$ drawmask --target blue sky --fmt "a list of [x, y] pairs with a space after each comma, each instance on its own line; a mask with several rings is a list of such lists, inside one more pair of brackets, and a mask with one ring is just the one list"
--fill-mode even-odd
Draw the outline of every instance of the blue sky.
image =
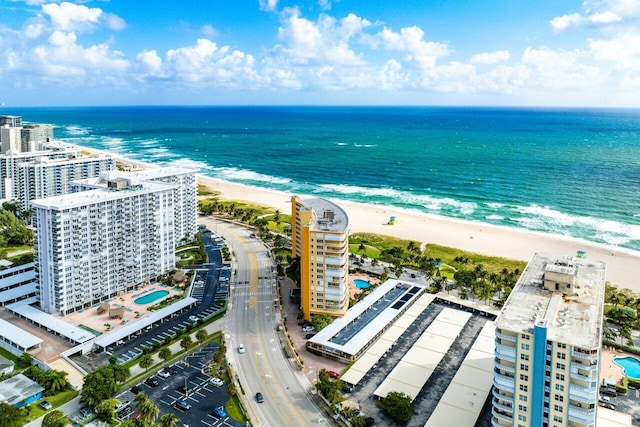
[[132, 105], [440, 105], [640, 107], [640, 0], [499, 0], [404, 0], [400, 2], [341, 0], [245, 0], [133, 1], [129, 0], [46, 2], [38, 0], [0, 0], [0, 103], [10, 106]]

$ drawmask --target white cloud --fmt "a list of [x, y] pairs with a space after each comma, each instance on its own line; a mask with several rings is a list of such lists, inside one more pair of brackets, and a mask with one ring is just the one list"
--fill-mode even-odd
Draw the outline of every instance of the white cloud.
[[136, 59], [141, 66], [143, 74], [154, 77], [160, 77], [162, 74], [162, 59], [158, 55], [156, 50], [152, 50], [150, 51], [145, 51], [141, 52], [136, 55]]
[[491, 65], [510, 60], [510, 52], [507, 50], [502, 50], [500, 51], [486, 52], [474, 55], [470, 58], [470, 62], [478, 64]]
[[572, 13], [574, 14], [560, 16], [560, 17], [553, 18], [550, 22], [551, 25], [555, 31], [559, 32], [563, 31], [572, 26], [576, 26], [581, 24], [584, 20], [583, 16], [578, 13]]
[[443, 43], [428, 41], [424, 41], [424, 31], [418, 27], [414, 26], [412, 27], [402, 28], [399, 33], [386, 28], [376, 35], [377, 42], [374, 42], [372, 46], [375, 47], [380, 43], [385, 50], [395, 50], [409, 53], [407, 59], [416, 64], [419, 69], [426, 69], [434, 67], [438, 58], [446, 56], [449, 54], [448, 46]]
[[622, 18], [613, 12], [609, 11], [599, 13], [595, 13], [589, 17], [589, 21], [595, 24], [605, 24], [617, 22], [621, 21]]
[[259, 4], [260, 10], [265, 11], [274, 11], [277, 9], [278, 1], [280, 0], [259, 0]]
[[204, 36], [208, 38], [213, 38], [218, 36], [218, 32], [213, 26], [209, 24], [204, 24], [201, 30], [201, 31]]
[[107, 27], [113, 30], [119, 31], [125, 29], [127, 26], [126, 22], [120, 17], [114, 14], [108, 13], [104, 13], [101, 15], [101, 19]]
[[42, 11], [49, 16], [55, 29], [66, 31], [73, 31], [90, 29], [97, 23], [102, 13], [101, 8], [89, 8], [83, 5], [78, 5], [67, 2], [63, 2], [59, 4], [51, 3], [42, 5]]
[[[318, 4], [321, 9], [321, 10], [326, 11], [330, 10], [332, 7], [332, 0], [318, 0]], [[338, 3], [341, 1], [339, 0], [333, 0], [333, 2]]]

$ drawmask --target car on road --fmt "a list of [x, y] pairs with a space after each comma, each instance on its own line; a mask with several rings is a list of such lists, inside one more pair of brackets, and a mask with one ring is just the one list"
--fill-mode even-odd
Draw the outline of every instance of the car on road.
[[305, 339], [308, 339], [306, 340], [313, 338], [315, 335], [315, 333], [309, 333], [305, 335]]
[[174, 402], [173, 406], [177, 409], [181, 410], [182, 411], [189, 411], [187, 410], [191, 409], [191, 405], [185, 400], [180, 399], [175, 402]]
[[245, 353], [245, 348], [243, 344], [240, 344], [238, 347], [238, 353], [242, 354]]
[[148, 378], [143, 382], [147, 385], [151, 387], [155, 387], [159, 385], [159, 384], [158, 380], [153, 377], [149, 377], [151, 378]]
[[162, 378], [167, 378], [171, 376], [172, 375], [168, 372], [164, 370], [161, 370], [156, 374]]
[[256, 400], [258, 403], [262, 403], [264, 402], [264, 398], [261, 392], [257, 392], [255, 396]]
[[47, 402], [49, 401], [44, 400], [39, 403], [39, 405], [42, 409], [47, 410], [51, 409], [52, 407], [51, 403]]
[[215, 377], [213, 378], [211, 378], [211, 383], [216, 386], [219, 387], [223, 386], [224, 385], [224, 381], [222, 379]]
[[217, 408], [216, 406], [210, 414], [216, 418], [226, 418], [228, 415], [225, 410], [223, 406], [218, 406]]
[[329, 377], [335, 379], [336, 379], [340, 378], [340, 374], [338, 372], [331, 370], [329, 370], [328, 373]]
[[303, 326], [302, 329], [303, 332], [311, 332], [315, 331], [315, 328], [312, 326]]

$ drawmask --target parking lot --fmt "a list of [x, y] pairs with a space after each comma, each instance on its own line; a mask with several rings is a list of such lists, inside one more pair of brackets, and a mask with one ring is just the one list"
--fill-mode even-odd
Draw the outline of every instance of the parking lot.
[[226, 391], [227, 384], [207, 374], [208, 365], [218, 348], [217, 344], [213, 343], [204, 347], [192, 355], [181, 360], [170, 367], [164, 369], [166, 378], [157, 374], [151, 377], [152, 381], [143, 381], [131, 389], [117, 396], [121, 403], [118, 412], [122, 420], [137, 416], [135, 397], [137, 390], [144, 392], [160, 409], [161, 414], [172, 412], [180, 419], [182, 424], [192, 427], [197, 426], [245, 426], [227, 416], [221, 417], [214, 412], [214, 408], [223, 406], [230, 398]]

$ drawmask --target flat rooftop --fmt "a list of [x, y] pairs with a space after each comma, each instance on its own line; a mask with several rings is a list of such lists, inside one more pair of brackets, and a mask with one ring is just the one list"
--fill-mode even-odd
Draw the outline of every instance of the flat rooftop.
[[75, 182], [79, 184], [83, 184], [93, 186], [107, 186], [107, 180], [111, 180], [121, 178], [137, 179], [139, 181], [153, 181], [164, 178], [183, 175], [193, 174], [197, 174], [199, 170], [192, 168], [186, 168], [171, 166], [156, 168], [138, 171], [126, 171], [114, 170], [101, 172], [99, 177], [90, 178], [76, 181]]
[[313, 229], [319, 231], [342, 232], [346, 230], [348, 226], [348, 217], [345, 211], [338, 205], [326, 199], [320, 198], [310, 198], [308, 199], [298, 199], [301, 204], [305, 207], [313, 210], [316, 215], [316, 222]]
[[[495, 323], [497, 328], [517, 332], [531, 333], [535, 324], [545, 324], [547, 328], [547, 339], [566, 343], [584, 348], [596, 348], [600, 345], [604, 298], [606, 267], [604, 263], [581, 258], [570, 258], [542, 253], [535, 253], [527, 265]], [[576, 292], [571, 295], [566, 295], [559, 291], [544, 290], [543, 281], [545, 270], [557, 273], [571, 274], [576, 284]]]
[[167, 190], [172, 190], [177, 187], [174, 185], [146, 181], [136, 186], [130, 186], [125, 189], [117, 191], [112, 191], [102, 188], [39, 199], [32, 201], [32, 206], [47, 209], [56, 209], [60, 210], [96, 204], [130, 197], [140, 194], [149, 194], [160, 191]]

